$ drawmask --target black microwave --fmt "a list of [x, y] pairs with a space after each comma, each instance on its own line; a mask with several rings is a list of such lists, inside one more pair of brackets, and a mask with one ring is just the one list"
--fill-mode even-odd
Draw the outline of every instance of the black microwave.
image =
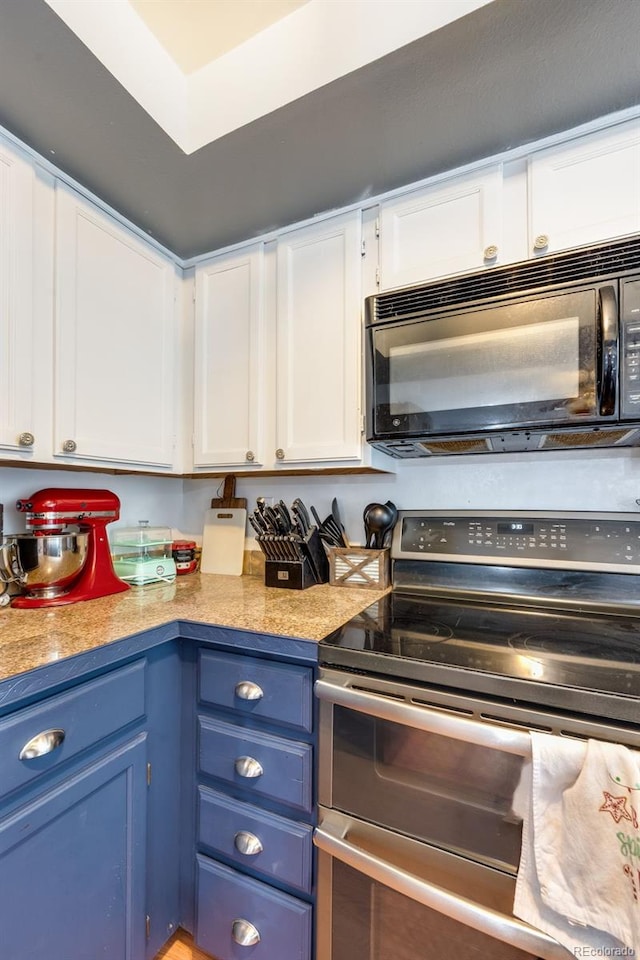
[[640, 445], [640, 235], [596, 246], [583, 247], [529, 261], [377, 294], [365, 300], [367, 415], [367, 441], [393, 457], [406, 458], [439, 455], [525, 451], [544, 449], [631, 446]]

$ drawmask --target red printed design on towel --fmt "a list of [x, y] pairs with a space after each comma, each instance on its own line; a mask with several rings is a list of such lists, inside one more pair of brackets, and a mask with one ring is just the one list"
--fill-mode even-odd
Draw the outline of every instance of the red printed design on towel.
[[630, 880], [632, 885], [633, 897], [636, 903], [638, 902], [638, 888], [636, 882], [635, 876], [638, 872], [633, 869], [629, 864], [624, 864], [623, 871]]
[[[611, 815], [617, 825], [622, 820], [628, 821], [638, 830], [638, 814], [631, 801], [631, 796], [634, 791], [640, 790], [639, 783], [634, 786], [622, 783], [621, 777], [610, 777], [613, 783], [627, 791], [627, 796], [615, 796], [607, 791], [603, 791], [603, 797], [604, 801], [598, 809]], [[640, 837], [628, 835], [623, 830], [616, 834], [620, 852], [627, 862], [623, 864], [622, 869], [630, 884], [631, 892], [637, 908], [639, 904], [640, 872], [635, 864], [628, 862], [640, 858]]]
[[636, 814], [633, 808], [629, 811], [626, 806], [629, 798], [625, 796], [619, 797], [614, 796], [607, 791], [603, 791], [603, 795], [605, 801], [599, 809], [599, 811], [609, 812], [617, 824], [622, 819], [628, 820], [637, 828], [638, 824]]

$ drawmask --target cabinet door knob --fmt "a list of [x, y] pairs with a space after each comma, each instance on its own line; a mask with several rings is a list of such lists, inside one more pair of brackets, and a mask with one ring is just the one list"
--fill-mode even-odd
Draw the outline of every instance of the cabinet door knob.
[[33, 446], [35, 442], [35, 438], [33, 434], [29, 432], [24, 432], [19, 435], [18, 440], [19, 446], [24, 447], [29, 447]]
[[255, 759], [248, 756], [244, 756], [236, 759], [235, 764], [235, 770], [238, 775], [247, 778], [256, 778], [262, 775], [264, 771], [260, 763]]
[[259, 685], [250, 681], [241, 681], [235, 687], [235, 695], [240, 699], [251, 701], [259, 700], [264, 696], [263, 691]]
[[485, 248], [483, 254], [484, 260], [490, 260], [496, 258], [498, 254], [498, 246], [494, 245], [490, 245]]
[[534, 246], [533, 244], [535, 250], [542, 250], [549, 246], [549, 235], [538, 235], [534, 240]]
[[251, 923], [244, 919], [238, 918], [233, 921], [232, 926], [232, 938], [239, 946], [252, 946], [260, 942], [260, 934], [256, 927]]
[[261, 841], [256, 835], [246, 831], [240, 831], [235, 834], [234, 841], [234, 845], [238, 852], [247, 856], [253, 856], [263, 851], [263, 845]]
[[285, 458], [285, 452], [282, 448], [278, 448], [276, 451], [276, 458], [279, 460], [284, 460]]
[[255, 455], [253, 451], [250, 450], [246, 452], [246, 460], [249, 462], [254, 462], [255, 458]]
[[41, 732], [32, 738], [24, 745], [19, 754], [19, 760], [25, 760], [32, 759], [43, 756], [48, 754], [60, 746], [63, 742], [65, 738], [65, 730], [57, 728]]
[[63, 452], [75, 452], [77, 448], [77, 443], [73, 440], [65, 440], [62, 445]]

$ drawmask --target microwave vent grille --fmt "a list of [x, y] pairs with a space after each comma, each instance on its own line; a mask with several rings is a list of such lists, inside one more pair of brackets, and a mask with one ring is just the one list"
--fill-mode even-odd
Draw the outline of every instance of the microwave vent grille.
[[506, 267], [497, 267], [426, 284], [378, 294], [371, 298], [374, 308], [370, 322], [375, 323], [420, 316], [428, 312], [445, 310], [463, 303], [471, 304], [542, 289], [631, 272], [640, 270], [640, 234], [602, 245], [579, 248]]
[[487, 452], [491, 449], [486, 439], [472, 439], [466, 440], [430, 441], [422, 444], [423, 447], [433, 454], [458, 454]]
[[583, 447], [592, 446], [610, 447], [625, 439], [630, 439], [630, 430], [611, 430], [595, 432], [568, 432], [549, 434], [545, 437], [543, 446], [547, 449], [552, 448]]

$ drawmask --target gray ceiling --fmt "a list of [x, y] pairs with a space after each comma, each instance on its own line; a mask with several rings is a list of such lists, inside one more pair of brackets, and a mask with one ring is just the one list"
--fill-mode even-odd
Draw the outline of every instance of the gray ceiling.
[[42, 0], [0, 0], [0, 124], [184, 259], [341, 206], [640, 103], [640, 2], [636, 0], [499, 0], [186, 156]]

